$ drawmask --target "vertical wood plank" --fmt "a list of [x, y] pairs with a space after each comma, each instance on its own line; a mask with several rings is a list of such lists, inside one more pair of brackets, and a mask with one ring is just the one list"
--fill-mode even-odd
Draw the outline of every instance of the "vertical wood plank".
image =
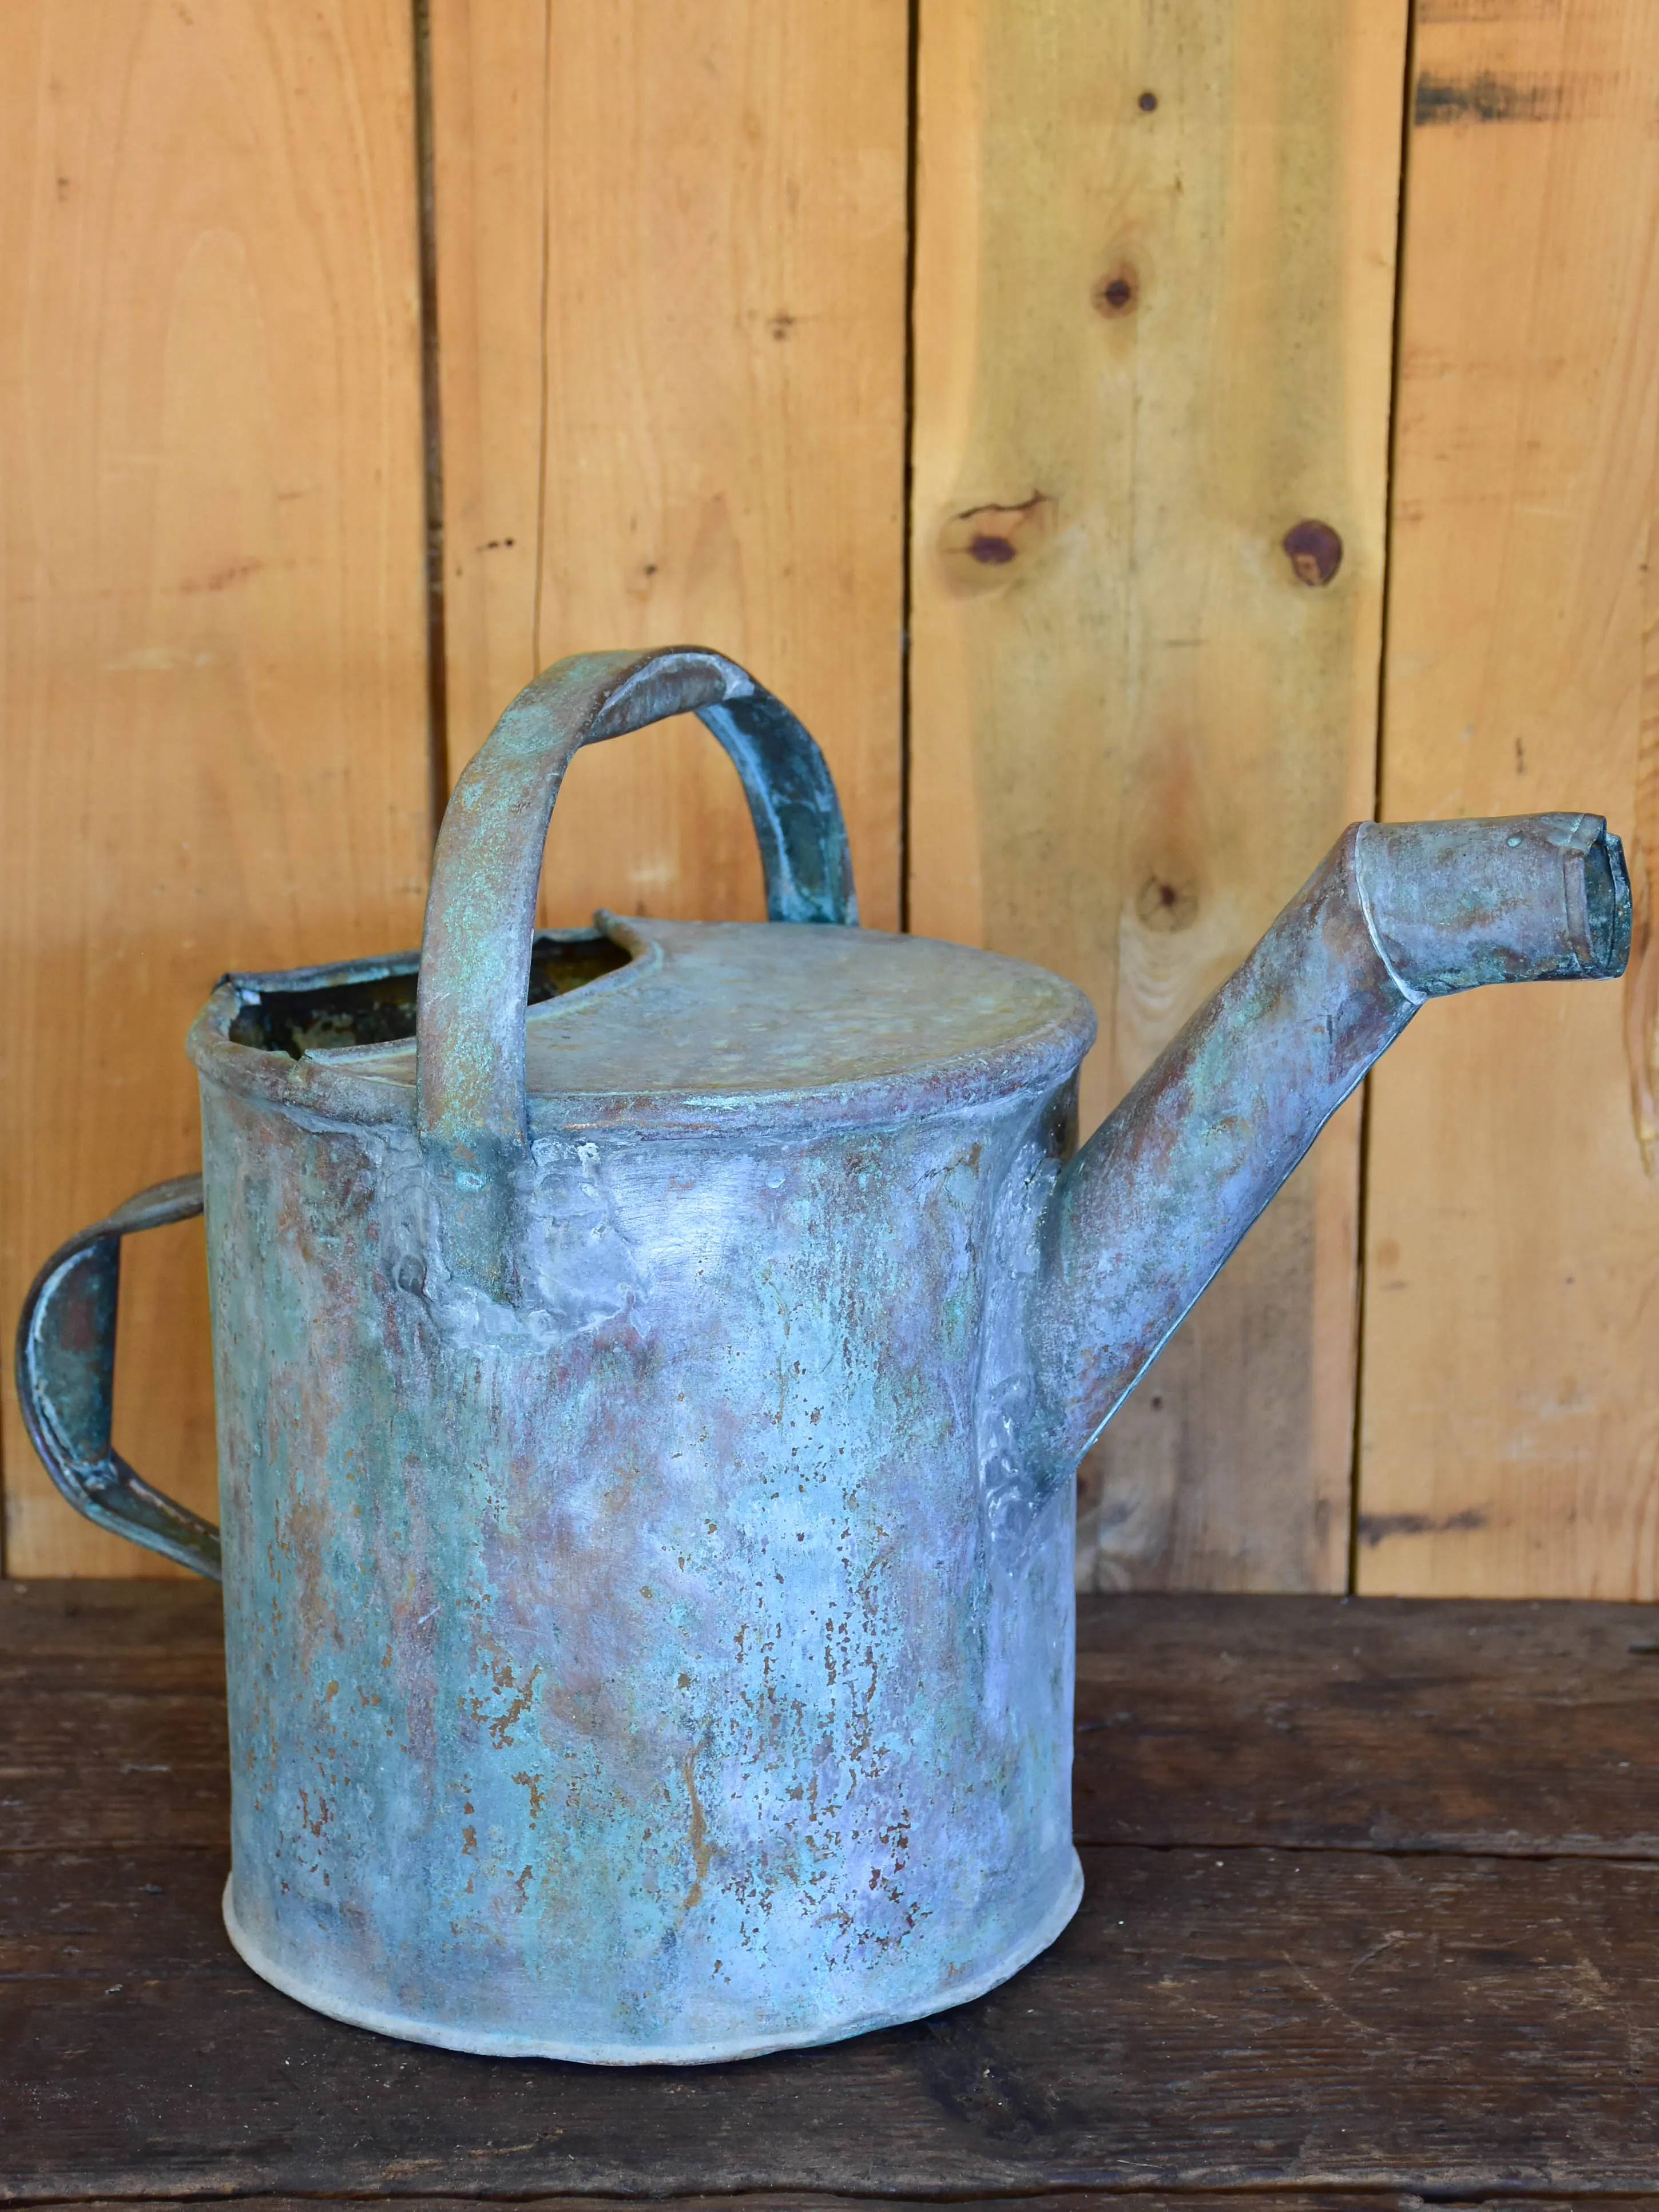
[[[548, 660], [597, 647], [697, 641], [730, 653], [787, 698], [825, 747], [847, 809], [864, 920], [896, 924], [903, 481], [908, 29], [904, 0], [434, 0], [432, 46], [446, 488], [450, 756], [459, 770], [514, 692]], [[550, 836], [542, 910], [553, 921], [583, 921], [595, 907], [716, 917], [763, 915], [760, 874], [735, 777], [696, 723], [683, 722], [582, 755], [573, 769]]]
[[[919, 930], [979, 941], [1061, 970], [1092, 996], [1102, 1036], [1085, 1073], [1085, 1128], [1112, 1104], [1245, 951], [1349, 819], [1371, 811], [1404, 27], [1403, 0], [1179, 0], [1155, 9], [1104, 9], [1085, 0], [922, 0], [913, 560], [912, 922]], [[1352, 1412], [1357, 1112], [1328, 1132], [1085, 1463], [1080, 1576], [1100, 1585], [1340, 1588], [1345, 1572]]]
[[[5, 121], [0, 258], [0, 497], [6, 775], [1, 781], [0, 1308], [9, 1328], [33, 1269], [58, 1240], [146, 1182], [191, 1169], [200, 1157], [194, 1082], [183, 1033], [218, 973], [390, 949], [417, 936], [428, 831], [415, 171], [408, 0], [316, 0], [302, 9], [241, 0], [12, 0], [0, 13], [0, 112]], [[215, 1509], [200, 1234], [181, 1229], [128, 1242], [125, 1261], [116, 1442], [149, 1477], [203, 1511]], [[49, 1487], [6, 1399], [6, 1564], [15, 1574], [173, 1571], [76, 1518]]]
[[[1658, 414], [1659, 19], [1643, 0], [1562, 0], [1525, 8], [1422, 0], [1410, 142], [1382, 800], [1395, 818], [1584, 807], [1630, 834], [1650, 906], [1659, 851], [1659, 590], [1653, 577]], [[1659, 1594], [1659, 1404], [1652, 1358], [1659, 1270], [1659, 1191], [1651, 1151], [1659, 945], [1644, 913], [1627, 986], [1494, 990], [1425, 1010], [1375, 1078], [1370, 1179], [1358, 1565], [1365, 1591], [1651, 1598]]]

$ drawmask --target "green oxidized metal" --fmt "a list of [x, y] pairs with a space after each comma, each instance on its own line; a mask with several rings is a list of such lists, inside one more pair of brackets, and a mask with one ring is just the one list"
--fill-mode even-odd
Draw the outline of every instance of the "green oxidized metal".
[[[222, 983], [190, 1038], [202, 1079], [233, 1750], [232, 1939], [257, 1971], [305, 2002], [367, 2027], [468, 2050], [622, 2062], [723, 2059], [923, 2015], [993, 1986], [1054, 1939], [1081, 1894], [1070, 1831], [1073, 1472], [1078, 1457], [1332, 1111], [1425, 996], [1491, 981], [1619, 973], [1630, 908], [1619, 842], [1584, 816], [1351, 830], [1241, 969], [1073, 1160], [1075, 1071], [1094, 1031], [1087, 1001], [1058, 977], [979, 951], [856, 929], [841, 816], [820, 756], [791, 715], [727, 661], [690, 650], [562, 663], [519, 699], [457, 787], [439, 843], [422, 957], [397, 960]], [[771, 921], [727, 926], [601, 918], [595, 932], [533, 936], [536, 876], [557, 782], [579, 744], [690, 708], [738, 765], [763, 848]], [[119, 1236], [196, 1204], [190, 1182], [145, 1194], [48, 1262], [23, 1316], [19, 1374], [34, 1435], [61, 1485], [94, 1517], [212, 1572], [214, 1533], [148, 1488], [109, 1448], [109, 1385]]]

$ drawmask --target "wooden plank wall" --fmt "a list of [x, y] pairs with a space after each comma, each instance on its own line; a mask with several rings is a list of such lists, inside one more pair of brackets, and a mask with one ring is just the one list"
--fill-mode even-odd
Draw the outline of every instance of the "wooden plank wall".
[[[432, 15], [450, 755], [459, 770], [514, 692], [549, 660], [594, 645], [707, 644], [731, 654], [789, 702], [824, 746], [848, 813], [863, 919], [889, 928], [898, 923], [906, 314], [907, 16], [884, 0], [441, 0]], [[583, 755], [573, 767], [550, 842], [543, 912], [553, 922], [585, 922], [595, 908], [762, 918], [761, 875], [734, 772], [697, 723], [680, 722]]]
[[[407, 0], [316, 0], [306, 7], [21, 0], [1, 9], [0, 522], [4, 769], [0, 793], [0, 1310], [8, 1332], [33, 1270], [56, 1243], [146, 1183], [191, 1170], [200, 1159], [194, 1080], [181, 1040], [217, 974], [387, 949], [417, 938], [429, 833], [415, 165]], [[203, 1510], [215, 1494], [200, 1224], [130, 1241], [125, 1265], [116, 1442], [142, 1472]], [[5, 1446], [6, 1561], [12, 1574], [167, 1572], [158, 1560], [76, 1518], [58, 1498], [22, 1436], [8, 1389]]]
[[1430, 1007], [1374, 1077], [1358, 1567], [1364, 1590], [1650, 1597], [1659, 1595], [1659, 1196], [1654, 1105], [1659, 958], [1650, 914], [1659, 851], [1659, 588], [1652, 572], [1659, 447], [1659, 15], [1633, 0], [1566, 0], [1522, 9], [1425, 0], [1416, 48], [1405, 261], [1382, 808], [1393, 817], [1587, 807], [1633, 834], [1647, 906], [1628, 987], [1526, 988]]
[[[1189, 0], [1150, 10], [1103, 10], [1091, 0], [923, 0], [921, 44], [911, 756], [913, 925], [1055, 967], [1089, 992], [1102, 1022], [1082, 1091], [1086, 1131], [1238, 961], [1350, 818], [1371, 811], [1384, 533], [1404, 3], [1333, 8], [1328, 0]], [[1084, 1471], [1083, 1577], [1103, 1587], [1342, 1588], [1346, 1575], [1352, 1423], [1358, 1104], [1334, 1124], [1091, 1454]]]
[[[692, 640], [722, 647], [782, 691], [824, 743], [848, 804], [865, 918], [990, 943], [1074, 975], [1101, 1010], [1085, 1121], [1122, 1091], [1356, 813], [1403, 815], [1601, 806], [1659, 854], [1645, 582], [1656, 444], [1656, 25], [1638, 0], [329, 0], [300, 11], [243, 0], [18, 0], [0, 13], [3, 636], [0, 1287], [7, 1313], [57, 1237], [197, 1153], [183, 1028], [218, 969], [381, 950], [417, 933], [430, 802], [536, 665], [580, 645]], [[1372, 1085], [1364, 1179], [1358, 1103], [1335, 1124], [1084, 1468], [1081, 1577], [1097, 1587], [1342, 1588], [1370, 1589], [1650, 1594], [1659, 1525], [1644, 1341], [1658, 1267], [1659, 955], [1646, 935], [1629, 991], [1517, 991], [1428, 1010]], [[746, 816], [720, 754], [691, 725], [598, 750], [576, 765], [550, 842], [544, 911], [760, 912]], [[145, 1471], [201, 1506], [212, 1492], [199, 1240], [183, 1229], [128, 1246], [117, 1439]], [[71, 1517], [37, 1468], [7, 1406], [8, 1571], [143, 1572], [148, 1559]], [[427, 599], [428, 461], [442, 559]]]

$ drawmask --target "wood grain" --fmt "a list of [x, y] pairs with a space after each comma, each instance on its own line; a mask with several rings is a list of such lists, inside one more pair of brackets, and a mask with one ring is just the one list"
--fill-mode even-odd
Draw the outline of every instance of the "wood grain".
[[1097, 1843], [1256, 1844], [1296, 1849], [1659, 1859], [1659, 1780], [1650, 1750], [1659, 1730], [1659, 1643], [1651, 1613], [1633, 1605], [1158, 1595], [1079, 1601], [1074, 1826], [1078, 1838]]
[[[1041, 2212], [1238, 2212], [1237, 2197], [1230, 2192], [1182, 2190], [1173, 2191], [1068, 2191], [1042, 2192]], [[1421, 2199], [1412, 2192], [1367, 2191], [1359, 2200], [1351, 2191], [1251, 2191], [1249, 2212], [1420, 2212]], [[1554, 2212], [1556, 2208], [1581, 2203], [1599, 2212], [1652, 2212], [1659, 2197], [1614, 2193], [1576, 2198], [1553, 2194], [1547, 2197], [1482, 2197], [1482, 2212]], [[742, 2212], [856, 2212], [873, 2201], [867, 2197], [793, 2189], [744, 2192]], [[592, 2197], [562, 2195], [488, 2198], [492, 2212], [568, 2212], [592, 2204]], [[48, 2206], [72, 2203], [88, 2212], [172, 2212], [177, 2199], [140, 2197], [35, 2200]], [[672, 2208], [672, 2212], [730, 2212], [730, 2197], [680, 2194], [671, 2197], [629, 2197], [617, 2203]], [[425, 2212], [473, 2212], [477, 2197], [427, 2196], [401, 2189], [377, 2193], [374, 2202], [418, 2203]], [[310, 2212], [314, 2198], [259, 2195], [237, 2198], [238, 2212]], [[951, 2198], [952, 2212], [1004, 2212], [1021, 2200], [1002, 2197]], [[884, 2196], [875, 2200], [894, 2212], [931, 2212], [938, 2199]]]
[[[1237, 2198], [1230, 2192], [1182, 2190], [1175, 2191], [1066, 2191], [1042, 2192], [1041, 2212], [1238, 2212]], [[1411, 2192], [1367, 2191], [1358, 2205], [1352, 2191], [1251, 2191], [1249, 2212], [1420, 2212], [1421, 2200]], [[744, 2192], [741, 2212], [860, 2212], [872, 2199], [813, 2189]], [[1581, 2202], [1600, 2212], [1651, 2212], [1659, 2197], [1615, 2194], [1583, 2198], [1482, 2198], [1482, 2212], [1553, 2212], [1555, 2208]], [[488, 2198], [492, 2212], [568, 2212], [592, 2206], [592, 2197], [561, 2195]], [[38, 2205], [74, 2204], [88, 2212], [172, 2212], [177, 2200], [148, 2197], [35, 2200]], [[672, 2212], [731, 2212], [732, 2198], [723, 2196], [677, 2194], [672, 2197], [628, 2197], [619, 2203], [672, 2207]], [[475, 2212], [478, 2197], [424, 2195], [401, 2188], [377, 2194], [373, 2202], [418, 2203], [423, 2212]], [[237, 2198], [237, 2212], [311, 2212], [314, 2198], [259, 2195]], [[951, 2198], [952, 2212], [1004, 2212], [1021, 2200], [1000, 2197]], [[894, 2212], [931, 2212], [938, 2199], [884, 2196], [874, 2200]]]
[[[629, 2070], [464, 2058], [341, 2027], [275, 1994], [235, 1960], [220, 1928], [221, 1834], [176, 1815], [192, 1731], [179, 1700], [220, 1698], [215, 1593], [198, 1585], [33, 1583], [0, 1589], [0, 1680], [12, 1743], [27, 1753], [78, 1703], [82, 1755], [74, 1770], [14, 1760], [0, 1779], [0, 2201], [145, 2204], [230, 2196], [270, 2212], [319, 2195], [515, 2204], [613, 2197], [799, 2207], [1040, 2196], [1064, 2210], [1221, 2212], [1214, 2191], [1248, 2188], [1262, 2212], [1407, 2212], [1404, 2197], [1650, 2203], [1659, 2033], [1653, 1973], [1655, 1866], [1607, 1855], [1653, 1850], [1652, 1713], [1659, 1687], [1650, 1613], [1626, 1607], [1146, 1596], [1084, 1599], [1079, 1617], [1079, 1818], [1088, 1887], [1079, 1918], [1051, 1952], [991, 1997], [911, 2027], [736, 2066]], [[119, 1738], [151, 1697], [150, 1734]]]
[[[1040, 2212], [1240, 2212], [1233, 2192], [1182, 2189], [1170, 2191], [1072, 2190], [1041, 2192]], [[1421, 2212], [1422, 2199], [1411, 2191], [1251, 2190], [1248, 2212]], [[931, 2212], [940, 2200], [921, 2197], [854, 2196], [811, 2189], [744, 2192], [742, 2212], [854, 2212], [875, 2201], [894, 2212]], [[1653, 2212], [1659, 2197], [1649, 2194], [1594, 2193], [1579, 2197], [1553, 2192], [1547, 2197], [1482, 2196], [1482, 2212], [1556, 2212], [1580, 2204], [1595, 2212]], [[569, 2212], [592, 2205], [592, 2197], [559, 2195], [488, 2198], [492, 2212]], [[175, 2199], [145, 2197], [35, 2200], [47, 2206], [72, 2203], [88, 2212], [173, 2212]], [[677, 2194], [671, 2197], [631, 2196], [616, 2202], [633, 2205], [672, 2207], [673, 2212], [731, 2212], [732, 2199], [725, 2195]], [[426, 2196], [403, 2186], [375, 2194], [374, 2203], [417, 2203], [425, 2212], [473, 2212], [480, 2199], [457, 2196]], [[238, 2212], [310, 2212], [315, 2198], [259, 2195], [236, 2198]], [[1006, 2212], [1023, 2200], [1000, 2196], [951, 2198], [952, 2212]]]
[[229, 1949], [218, 1917], [224, 1858], [204, 1850], [0, 1854], [1, 2198], [293, 2194], [651, 2195], [772, 2189], [939, 2197], [1059, 2190], [1359, 2185], [1463, 2194], [1648, 2187], [1659, 2059], [1651, 1972], [1653, 1869], [1607, 1862], [1088, 1847], [1079, 1917], [1042, 1958], [992, 1996], [912, 2027], [723, 2068], [623, 2069], [478, 2058], [389, 2041], [318, 2016], [258, 1981]]
[[[1659, 210], [1659, 24], [1640, 0], [1564, 0], [1547, 10], [1427, 9], [1420, 27], [1409, 167], [1382, 800], [1394, 818], [1583, 807], [1634, 836], [1638, 875], [1659, 866], [1659, 693], [1654, 686], [1653, 520], [1659, 508], [1659, 282], [1650, 244]], [[1627, 987], [1522, 987], [1426, 1009], [1374, 1079], [1358, 1576], [1365, 1591], [1653, 1596], [1659, 1592], [1659, 1398], [1652, 1386], [1653, 1304], [1659, 1293], [1659, 1183], [1654, 1177], [1652, 1081], [1659, 943], [1645, 915]]]
[[8, 1717], [0, 1741], [0, 1852], [70, 1845], [78, 1850], [173, 1846], [223, 1850], [228, 1838], [228, 1797], [222, 1616], [219, 1591], [193, 1576], [167, 1581], [85, 1578], [36, 1582], [0, 1579], [0, 1706]]
[[[1404, 8], [1296, 0], [1189, 0], [1158, 10], [1103, 10], [1082, 0], [923, 0], [921, 21], [913, 592], [912, 923], [1058, 968], [1091, 994], [1102, 1038], [1085, 1072], [1085, 1128], [1127, 1089], [1300, 884], [1347, 820], [1371, 811]], [[1352, 1408], [1358, 1116], [1350, 1110], [1325, 1137], [1085, 1466], [1082, 1578], [1103, 1585], [1335, 1588], [1345, 1580]]]
[[[322, 0], [300, 9], [220, 0], [194, 5], [20, 0], [0, 11], [0, 103], [6, 143], [0, 206], [0, 550], [7, 765], [0, 827], [3, 1059], [0, 1063], [0, 1313], [10, 1319], [34, 1268], [61, 1238], [145, 1183], [190, 1169], [199, 1156], [194, 1083], [182, 1035], [219, 973], [385, 950], [417, 934], [428, 831], [414, 157], [407, 0]], [[152, 1480], [207, 1511], [215, 1492], [200, 1229], [131, 1242], [125, 1261], [116, 1442]], [[6, 1399], [6, 1560], [13, 1573], [174, 1571], [80, 1521], [55, 1497]]]
[[[1659, 1638], [1648, 1613], [1626, 1606], [1124, 1595], [1079, 1600], [1074, 1831], [1084, 1843], [1659, 1858], [1659, 1790], [1649, 1750], [1659, 1729]], [[0, 1760], [0, 1848], [131, 1849], [147, 1842], [218, 1849], [227, 1828], [222, 1656], [217, 1594], [198, 1583], [166, 1585], [166, 1605], [128, 1583], [0, 1584], [0, 1698], [9, 1717]]]
[[[446, 513], [449, 752], [459, 770], [513, 694], [540, 665], [576, 649], [692, 641], [726, 651], [785, 697], [825, 747], [847, 810], [864, 920], [896, 924], [903, 486], [908, 29], [902, 0], [434, 0], [432, 52]], [[695, 723], [684, 721], [583, 756], [574, 766], [550, 838], [543, 913], [556, 922], [584, 921], [599, 904], [640, 913], [757, 918], [764, 909], [748, 818], [730, 767]]]

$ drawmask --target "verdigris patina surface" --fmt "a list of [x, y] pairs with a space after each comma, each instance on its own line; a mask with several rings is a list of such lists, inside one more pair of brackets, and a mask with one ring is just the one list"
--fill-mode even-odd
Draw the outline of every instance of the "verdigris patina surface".
[[[1075, 1074], [1095, 1026], [1086, 1001], [1058, 977], [981, 951], [857, 929], [842, 818], [820, 755], [794, 719], [730, 662], [692, 649], [563, 662], [523, 693], [459, 783], [439, 841], [422, 956], [222, 982], [190, 1036], [202, 1086], [221, 1468], [222, 1538], [150, 1490], [110, 1449], [109, 1406], [119, 1237], [199, 1202], [189, 1181], [144, 1195], [55, 1255], [32, 1291], [19, 1336], [20, 1387], [33, 1435], [65, 1494], [99, 1520], [210, 1573], [222, 1541], [234, 1753], [230, 1935], [257, 1971], [305, 2002], [366, 2026], [463, 2049], [623, 2063], [726, 2058], [919, 2016], [986, 1990], [1052, 1941], [1081, 1893], [1070, 1832], [1073, 1474], [1078, 1457], [1338, 1104], [1425, 998], [1493, 981], [1618, 975], [1629, 944], [1630, 899], [1619, 842], [1583, 815], [1352, 829], [1251, 956], [1074, 1158]], [[577, 747], [690, 708], [738, 764], [763, 853], [770, 921], [714, 926], [600, 916], [594, 932], [534, 936], [536, 878], [557, 784]]]

